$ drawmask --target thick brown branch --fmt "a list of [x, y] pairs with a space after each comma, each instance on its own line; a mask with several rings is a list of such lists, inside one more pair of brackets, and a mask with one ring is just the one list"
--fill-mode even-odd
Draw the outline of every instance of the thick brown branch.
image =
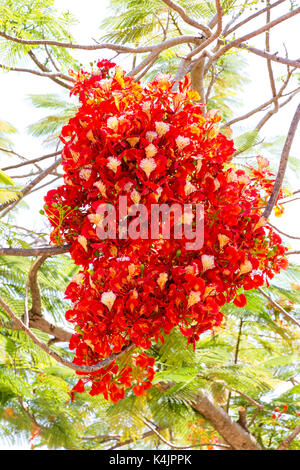
[[73, 333], [62, 328], [47, 321], [43, 316], [37, 315], [33, 312], [29, 312], [29, 328], [33, 328], [44, 332], [48, 334], [53, 336], [56, 341], [54, 342], [69, 342]]
[[226, 412], [221, 408], [216, 407], [206, 396], [199, 394], [193, 402], [192, 407], [206, 418], [230, 446], [235, 450], [260, 450], [260, 446], [255, 440], [253, 436], [243, 429], [238, 423], [234, 422]]
[[202, 57], [192, 69], [191, 71], [192, 87], [192, 88], [198, 92], [200, 97], [201, 103], [205, 102], [204, 81], [204, 69], [205, 57]]
[[161, 50], [164, 50], [177, 45], [187, 43], [197, 43], [200, 37], [185, 35], [169, 39], [160, 43], [152, 45], [136, 47], [132, 47], [126, 46], [107, 43], [105, 44], [81, 45], [64, 42], [53, 40], [27, 40], [11, 36], [3, 32], [0, 32], [0, 36], [8, 40], [19, 43], [25, 45], [49, 45], [66, 48], [74, 49], [91, 50], [89, 51], [95, 50], [108, 49], [113, 50], [120, 53], [143, 53]]
[[[42, 331], [54, 337], [48, 343], [49, 347], [53, 342], [69, 342], [73, 333], [62, 328], [52, 324], [40, 316], [34, 316], [32, 313], [29, 318], [29, 327]], [[0, 327], [11, 330], [21, 330], [20, 325], [15, 323], [12, 319], [10, 324], [7, 323], [0, 320]]]
[[293, 431], [287, 439], [286, 439], [278, 446], [277, 450], [287, 450], [290, 445], [292, 442], [297, 436], [300, 432], [300, 425], [298, 425]]
[[47, 254], [37, 258], [30, 268], [28, 276], [28, 280], [27, 284], [30, 290], [32, 302], [32, 306], [28, 313], [28, 323], [24, 322], [30, 328], [34, 328], [53, 336], [56, 342], [58, 341], [63, 342], [69, 342], [73, 333], [56, 326], [52, 324], [42, 317], [42, 303], [41, 298], [40, 291], [37, 278], [38, 272], [43, 263], [49, 255]]
[[239, 418], [237, 422], [240, 426], [248, 432], [249, 432], [248, 426], [247, 423], [247, 409], [244, 407], [240, 407], [238, 408]]
[[47, 259], [48, 255], [43, 255], [38, 257], [32, 265], [29, 271], [28, 276], [28, 282], [31, 294], [32, 303], [31, 310], [35, 315], [42, 315], [42, 304], [38, 282], [37, 278], [38, 272], [43, 263]]
[[36, 248], [0, 248], [0, 256], [12, 256], [31, 257], [43, 255], [51, 256], [68, 252], [70, 249], [71, 245], [62, 245], [58, 246], [44, 246]]
[[266, 208], [263, 215], [266, 219], [268, 219], [276, 202], [281, 188], [285, 173], [291, 147], [296, 131], [300, 118], [300, 103], [297, 108], [291, 123], [285, 143], [282, 151], [280, 163], [277, 175], [273, 189], [269, 200]]
[[[227, 444], [228, 444], [235, 450], [262, 450], [252, 435], [245, 431], [238, 423], [234, 422], [226, 412], [221, 408], [217, 407], [211, 402], [209, 398], [204, 395], [199, 393], [193, 399], [191, 404], [192, 408], [198, 412], [209, 421], [216, 430], [223, 438]], [[160, 390], [167, 391], [171, 388], [173, 384], [159, 383], [158, 385]]]
[[219, 37], [222, 31], [222, 9], [221, 5], [220, 0], [216, 0], [217, 20], [217, 27], [215, 32], [208, 37], [201, 45], [197, 47], [186, 56], [187, 59], [190, 59], [197, 54], [206, 48], [215, 40]]

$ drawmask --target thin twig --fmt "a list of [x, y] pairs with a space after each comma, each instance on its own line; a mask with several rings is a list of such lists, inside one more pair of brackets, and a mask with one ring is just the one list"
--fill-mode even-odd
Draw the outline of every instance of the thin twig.
[[223, 127], [231, 126], [232, 125], [243, 120], [247, 119], [257, 113], [264, 110], [265, 108], [273, 103], [280, 98], [291, 95], [293, 97], [300, 91], [300, 87], [297, 88], [286, 94], [283, 94], [283, 93], [287, 86], [291, 75], [291, 71], [287, 76], [284, 82], [275, 97], [273, 97], [266, 102], [262, 104], [248, 112], [243, 115], [233, 119], [222, 126]]
[[183, 20], [184, 21], [188, 24], [196, 28], [201, 30], [208, 37], [212, 35], [212, 31], [209, 27], [198, 22], [194, 19], [189, 16], [181, 6], [171, 0], [162, 0], [163, 2], [173, 10], [177, 12]]
[[269, 53], [253, 47], [249, 46], [248, 45], [244, 43], [239, 43], [241, 44], [236, 44], [234, 47], [253, 53], [263, 58], [268, 59], [277, 63], [279, 63], [291, 66], [291, 67], [300, 68], [300, 59], [293, 59], [285, 58], [280, 56], [279, 57], [277, 53]]
[[[255, 30], [248, 33], [243, 36], [232, 41], [228, 41], [219, 51], [215, 53], [208, 63], [206, 68], [209, 68], [213, 62], [217, 60], [222, 56], [230, 49], [234, 47], [238, 47], [242, 43], [265, 32], [292, 17], [300, 13], [300, 7], [299, 7], [283, 15], [263, 26]], [[298, 67], [300, 67], [300, 63], [299, 61]]]
[[61, 161], [61, 157], [49, 167], [43, 171], [30, 183], [23, 189], [17, 200], [8, 205], [8, 207], [0, 214], [0, 218], [3, 217], [19, 203], [37, 184], [47, 176], [60, 165]]
[[[62, 78], [66, 80], [74, 82], [74, 79], [60, 72], [41, 72], [33, 69], [29, 69], [16, 67], [9, 67], [2, 64], [0, 64], [0, 68], [1, 68], [8, 71], [12, 71], [19, 72], [28, 73], [48, 78]], [[69, 89], [73, 88], [70, 85]]]
[[283, 315], [299, 327], [300, 327], [300, 323], [290, 314], [287, 312], [275, 301], [269, 295], [265, 293], [263, 289], [259, 287], [258, 289], [264, 297], [270, 301]]
[[44, 342], [40, 341], [37, 337], [22, 321], [12, 310], [4, 301], [0, 296], [0, 305], [6, 312], [13, 321], [31, 338], [33, 342], [49, 355], [59, 363], [73, 370], [78, 372], [89, 373], [98, 371], [100, 368], [105, 367], [109, 365], [115, 360], [125, 353], [131, 350], [135, 345], [131, 344], [126, 347], [119, 353], [114, 353], [110, 356], [104, 359], [98, 363], [90, 366], [78, 365], [65, 359], [60, 356], [54, 351], [49, 348]]
[[289, 238], [299, 240], [300, 238], [300, 237], [288, 234], [288, 233], [282, 231], [275, 226], [273, 225], [268, 221], [268, 224], [273, 228], [279, 233], [282, 235], [283, 235]]
[[[58, 152], [54, 152], [31, 160], [27, 160], [19, 164], [6, 167], [2, 169], [4, 171], [21, 167], [35, 163], [53, 157], [57, 156], [61, 154], [61, 151], [56, 151]], [[18, 156], [20, 157], [19, 154]], [[14, 153], [13, 151], [12, 153]], [[25, 158], [24, 156], [23, 158]]]
[[278, 1], [274, 3], [269, 5], [263, 9], [251, 15], [246, 18], [229, 30], [228, 29], [225, 33], [225, 37], [229, 35], [245, 24], [261, 15], [262, 14], [268, 11], [286, 1], [287, 0], [278, 0]]

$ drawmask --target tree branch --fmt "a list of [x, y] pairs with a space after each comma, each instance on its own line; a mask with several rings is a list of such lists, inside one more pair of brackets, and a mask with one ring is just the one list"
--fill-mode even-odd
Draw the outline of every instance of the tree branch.
[[227, 413], [221, 408], [216, 407], [206, 396], [198, 394], [196, 400], [192, 403], [192, 407], [207, 419], [230, 446], [235, 450], [261, 450], [259, 445], [255, 440], [253, 436], [237, 423], [233, 421]]
[[[15, 67], [9, 67], [2, 64], [0, 64], [0, 68], [1, 68], [8, 71], [22, 72], [29, 73], [40, 76], [50, 78], [50, 79], [55, 78], [64, 78], [64, 79], [69, 81], [74, 82], [74, 79], [71, 78], [60, 72], [42, 72], [32, 69], [21, 68]], [[72, 89], [72, 86], [68, 86], [68, 89]]]
[[199, 46], [197, 47], [189, 53], [185, 58], [190, 59], [204, 49], [216, 39], [219, 37], [222, 31], [222, 9], [221, 5], [220, 0], [215, 0], [216, 4], [217, 16], [217, 28], [215, 32]]
[[0, 218], [3, 217], [19, 203], [32, 189], [34, 187], [49, 174], [58, 167], [62, 160], [60, 157], [56, 162], [55, 162], [49, 167], [43, 171], [30, 183], [25, 187], [21, 193], [21, 195], [19, 195], [18, 200], [12, 202], [12, 203], [8, 204], [8, 207], [4, 210], [0, 216]]
[[270, 22], [264, 26], [243, 36], [232, 41], [228, 41], [228, 43], [217, 52], [214, 55], [207, 64], [207, 68], [209, 68], [213, 62], [223, 55], [230, 49], [234, 47], [238, 47], [242, 43], [265, 32], [275, 26], [300, 13], [300, 7], [293, 10], [286, 14]]
[[184, 21], [188, 24], [198, 29], [199, 29], [208, 37], [212, 35], [212, 31], [209, 27], [197, 22], [197, 21], [192, 18], [188, 16], [184, 9], [179, 5], [171, 0], [162, 0], [163, 2], [173, 10], [177, 12], [183, 20]]
[[300, 432], [300, 425], [298, 425], [288, 437], [280, 444], [276, 450], [287, 450], [287, 449]]
[[32, 303], [31, 310], [35, 314], [41, 316], [42, 314], [42, 304], [38, 282], [37, 278], [38, 272], [43, 263], [47, 258], [48, 254], [37, 257], [30, 269], [28, 275], [28, 282], [31, 294]]
[[278, 56], [277, 53], [272, 54], [250, 46], [244, 43], [240, 43], [240, 44], [234, 46], [234, 47], [248, 51], [253, 53], [259, 56], [275, 62], [280, 63], [291, 66], [296, 68], [300, 68], [300, 60], [298, 59], [295, 60], [282, 57]]
[[267, 206], [263, 214], [266, 219], [269, 217], [276, 202], [281, 188], [285, 173], [291, 147], [296, 131], [300, 118], [300, 103], [297, 108], [291, 123], [285, 143], [282, 151], [280, 163], [277, 175], [270, 198], [267, 204]]
[[276, 97], [277, 98], [273, 97], [269, 100], [261, 105], [260, 105], [247, 113], [243, 115], [233, 119], [225, 124], [221, 127], [225, 127], [230, 126], [236, 123], [246, 119], [261, 111], [263, 111], [265, 108], [273, 103], [275, 99], [278, 99], [287, 96], [292, 96], [292, 98], [300, 91], [300, 87], [297, 88], [286, 94], [282, 94], [286, 86], [285, 83], [282, 86], [278, 93]]
[[196, 43], [199, 41], [199, 37], [195, 36], [185, 35], [172, 38], [157, 44], [145, 46], [136, 47], [132, 47], [114, 44], [110, 43], [100, 44], [99, 43], [91, 45], [82, 45], [52, 40], [27, 40], [15, 37], [9, 35], [4, 32], [0, 32], [0, 36], [6, 39], [20, 44], [27, 45], [49, 45], [66, 48], [88, 50], [92, 51], [96, 50], [107, 49], [113, 50], [120, 53], [142, 53], [168, 49], [177, 45], [187, 43]]
[[[276, 88], [274, 76], [272, 66], [272, 61], [269, 59], [267, 59], [267, 65], [269, 77], [270, 84], [273, 98], [275, 98], [274, 103], [274, 112], [278, 112], [278, 102]], [[265, 42], [266, 46], [266, 50], [269, 54], [270, 50], [270, 31], [269, 29], [266, 33]], [[270, 9], [268, 9], [267, 12], [266, 19], [268, 25], [270, 22]], [[270, 5], [269, 0], [267, 0], [267, 3], [269, 7]]]
[[69, 342], [73, 333], [65, 330], [52, 324], [45, 319], [42, 315], [42, 304], [39, 286], [37, 278], [38, 272], [43, 263], [49, 255], [47, 254], [42, 256], [38, 257], [32, 265], [29, 271], [28, 276], [28, 280], [27, 285], [30, 290], [31, 294], [32, 304], [31, 308], [28, 312], [28, 322], [25, 322], [26, 326], [40, 330], [45, 332], [50, 335], [54, 337], [51, 341], [54, 342], [60, 341], [61, 342]]
[[269, 222], [267, 223], [273, 228], [279, 233], [280, 233], [280, 234], [292, 239], [299, 240], [300, 240], [300, 237], [298, 236], [296, 236], [288, 234], [287, 233], [282, 231], [275, 226], [273, 225]]
[[43, 246], [36, 248], [0, 248], [0, 256], [14, 256], [29, 257], [33, 257], [43, 255], [51, 256], [54, 255], [66, 253], [70, 250], [71, 245], [61, 245], [57, 246]]
[[[299, 91], [298, 89], [298, 91], [294, 92], [284, 101], [280, 103], [277, 109], [274, 106], [274, 109], [269, 111], [260, 121], [256, 126], [255, 129], [257, 129], [259, 132], [262, 128], [271, 117], [278, 112], [279, 108], [280, 109], [290, 102]], [[277, 101], [275, 98], [274, 103]]]
[[230, 30], [226, 31], [225, 36], [227, 36], [229, 35], [250, 21], [254, 19], [264, 13], [268, 11], [286, 1], [287, 0], [278, 0], [278, 1], [270, 5], [269, 5], [263, 9], [249, 16], [243, 20], [232, 28]]
[[39, 162], [46, 159], [57, 156], [61, 154], [61, 151], [56, 151], [58, 152], [54, 152], [31, 160], [27, 160], [23, 162], [16, 165], [9, 166], [2, 169], [4, 171], [21, 167], [38, 162]]
[[[31, 59], [37, 66], [41, 71], [46, 72], [50, 72], [50, 71], [45, 65], [41, 63], [31, 49], [30, 51], [29, 49], [28, 54]], [[53, 77], [50, 79], [55, 83], [65, 88], [70, 90], [71, 89], [70, 85], [69, 85], [62, 81], [57, 78]], [[46, 46], [47, 45], [43, 46], [46, 47]]]
[[[226, 412], [221, 408], [217, 407], [211, 402], [209, 398], [204, 395], [199, 393], [200, 394], [195, 395], [191, 403], [192, 408], [206, 418], [216, 430], [223, 438], [227, 444], [228, 444], [235, 450], [261, 450], [261, 448], [252, 435], [244, 430], [238, 423], [234, 422]], [[159, 389], [166, 392], [175, 384], [169, 383], [160, 383], [158, 385]]]
[[300, 323], [290, 314], [287, 312], [275, 301], [267, 294], [266, 294], [262, 288], [258, 287], [259, 292], [267, 299], [287, 318], [299, 327], [300, 327]]
[[[234, 364], [237, 364], [238, 358], [239, 350], [242, 334], [243, 323], [244, 323], [243, 319], [240, 319], [240, 321], [237, 339], [235, 350], [234, 360]], [[227, 414], [229, 411], [231, 395], [231, 391], [229, 391], [226, 407]]]
[[65, 359], [60, 356], [54, 351], [49, 348], [45, 343], [39, 340], [36, 336], [22, 321], [11, 309], [4, 301], [0, 296], [0, 305], [6, 312], [15, 324], [27, 334], [37, 346], [38, 346], [51, 357], [61, 364], [77, 372], [86, 373], [96, 372], [101, 368], [107, 366], [122, 355], [132, 349], [135, 345], [131, 344], [126, 347], [119, 353], [114, 353], [100, 362], [96, 364], [89, 366], [82, 365], [78, 365]]

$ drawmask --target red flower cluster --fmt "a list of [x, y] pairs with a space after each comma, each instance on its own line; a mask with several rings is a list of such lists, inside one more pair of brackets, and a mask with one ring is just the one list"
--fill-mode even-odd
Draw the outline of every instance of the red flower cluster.
[[[234, 151], [233, 142], [220, 132], [218, 125], [220, 118], [214, 111], [203, 114], [197, 93], [191, 90], [188, 77], [178, 84], [178, 91], [174, 91], [170, 76], [161, 75], [143, 87], [113, 64], [103, 60], [97, 64], [99, 69], [91, 74], [80, 70], [72, 93], [79, 95], [80, 105], [76, 114], [62, 130], [64, 185], [47, 193], [45, 210], [53, 228], [51, 239], [56, 244], [71, 243], [70, 255], [82, 269], [72, 280], [65, 294], [74, 304], [65, 317], [77, 325], [69, 347], [76, 350], [75, 364], [92, 365], [132, 344], [145, 350], [177, 326], [194, 346], [201, 333], [219, 325], [222, 321], [221, 306], [234, 299], [235, 306], [243, 307], [247, 300], [239, 290], [257, 288], [287, 265], [281, 240], [262, 217], [261, 209], [264, 205], [274, 183], [266, 160], [258, 157], [258, 169], [238, 170], [230, 162]], [[187, 250], [185, 234], [181, 239], [119, 237], [121, 230], [119, 224], [114, 239], [99, 239], [96, 232], [104, 220], [97, 210], [102, 203], [110, 203], [117, 209], [120, 195], [126, 197], [128, 221], [136, 204], [143, 204], [150, 213], [154, 204], [202, 204], [204, 211], [204, 244], [200, 250]], [[115, 401], [124, 398], [124, 390], [132, 385], [137, 396], [152, 385], [154, 360], [144, 353], [132, 354], [123, 368], [115, 362], [80, 380], [74, 390], [81, 392], [88, 381], [92, 382], [91, 394], [101, 393]]]

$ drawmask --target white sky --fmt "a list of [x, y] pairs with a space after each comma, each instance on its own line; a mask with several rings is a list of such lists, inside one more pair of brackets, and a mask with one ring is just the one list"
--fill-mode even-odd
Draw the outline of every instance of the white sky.
[[[31, 137], [26, 131], [27, 126], [41, 118], [46, 112], [33, 109], [25, 97], [31, 93], [59, 93], [59, 87], [49, 80], [31, 75], [18, 73], [0, 74], [0, 119], [10, 122], [18, 129], [19, 134], [15, 140], [15, 150], [30, 159], [48, 153], [49, 149], [42, 147], [39, 139]], [[78, 25], [74, 27], [73, 32], [77, 42], [83, 44], [91, 44], [93, 37], [97, 39], [100, 35], [99, 25], [108, 15], [109, 0], [84, 0], [84, 2], [71, 0], [56, 0], [56, 7], [61, 10], [70, 10], [80, 21]], [[247, 74], [251, 81], [247, 87], [244, 96], [244, 106], [240, 110], [239, 114], [246, 112], [270, 98], [271, 94], [267, 73], [266, 61], [254, 55], [244, 52], [249, 64]], [[296, 59], [300, 57], [300, 24], [299, 15], [271, 30], [271, 50], [284, 57], [285, 53], [283, 45], [285, 43], [291, 59]], [[293, 115], [299, 100], [300, 94], [278, 114], [274, 116], [263, 129], [262, 136], [272, 138], [281, 135], [286, 135]], [[36, 193], [25, 199], [29, 205], [30, 210], [20, 212], [18, 224], [29, 228], [40, 229], [44, 222], [43, 218], [37, 213], [43, 204], [43, 194]], [[281, 218], [276, 218], [274, 223], [283, 230], [300, 237], [299, 209], [300, 205], [300, 200], [286, 205], [285, 215]], [[96, 52], [75, 52], [77, 58], [88, 67], [89, 61], [103, 57], [112, 57], [113, 53], [100, 50]], [[300, 126], [292, 148], [291, 155], [300, 159]], [[253, 46], [264, 49], [264, 34], [248, 42]], [[273, 19], [287, 11], [287, 6], [280, 6], [273, 9], [271, 15]], [[273, 65], [275, 73], [285, 74], [285, 65]], [[286, 240], [293, 249], [300, 249], [300, 240], [296, 241]], [[266, 20], [263, 14], [259, 19], [255, 20], [256, 27], [262, 26]], [[243, 128], [236, 125], [233, 128], [235, 136], [243, 132]], [[294, 177], [294, 190], [300, 189], [300, 180]], [[253, 119], [253, 124], [257, 123], [263, 114], [259, 113]], [[7, 159], [1, 155], [1, 166], [7, 166]], [[293, 262], [299, 261], [299, 256], [294, 256]], [[4, 443], [0, 444], [0, 448], [6, 448]], [[30, 448], [25, 444], [19, 448]], [[240, 32], [248, 32], [248, 27]], [[10, 158], [10, 162], [16, 162]]]

